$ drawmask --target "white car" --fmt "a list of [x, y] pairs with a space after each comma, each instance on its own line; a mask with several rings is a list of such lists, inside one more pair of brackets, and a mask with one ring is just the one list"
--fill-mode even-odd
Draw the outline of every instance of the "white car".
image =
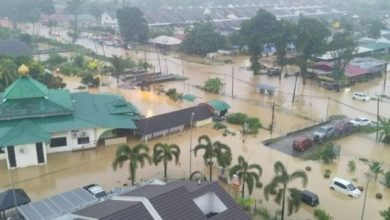
[[333, 178], [330, 185], [330, 189], [331, 189], [349, 196], [349, 197], [354, 198], [359, 198], [361, 194], [361, 191], [350, 182], [341, 178], [337, 177]]
[[351, 124], [355, 127], [365, 126], [369, 126], [371, 125], [371, 121], [369, 119], [362, 117], [359, 117], [355, 118], [351, 120], [350, 121]]
[[352, 99], [357, 100], [364, 101], [368, 102], [370, 99], [370, 98], [366, 93], [360, 92], [354, 92]]

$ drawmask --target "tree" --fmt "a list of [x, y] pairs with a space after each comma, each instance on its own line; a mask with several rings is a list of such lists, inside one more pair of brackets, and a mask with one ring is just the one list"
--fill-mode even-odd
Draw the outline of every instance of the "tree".
[[38, 7], [39, 7], [41, 13], [48, 15], [54, 14], [56, 11], [55, 12], [55, 7], [53, 1], [54, 0], [41, 0], [41, 2], [40, 2]]
[[196, 54], [200, 56], [206, 56], [208, 53], [217, 51], [219, 48], [223, 48], [225, 45], [225, 39], [222, 35], [217, 32], [214, 25], [211, 21], [207, 20], [208, 21], [202, 21], [194, 24], [193, 28], [185, 30], [186, 37], [181, 44], [181, 50], [186, 53], [191, 54]]
[[297, 58], [298, 65], [300, 69], [301, 74], [303, 78], [303, 84], [305, 84], [306, 80], [308, 61], [314, 57], [322, 54], [326, 51], [327, 39], [330, 34], [330, 32], [319, 20], [311, 18], [304, 17], [300, 17], [300, 18], [296, 27], [296, 37], [294, 41], [294, 46], [295, 44], [296, 49], [299, 54]]
[[323, 161], [323, 162], [327, 164], [332, 162], [333, 160], [337, 158], [337, 156], [334, 150], [334, 148], [335, 144], [331, 143], [328, 143], [324, 148], [320, 150], [318, 155], [318, 159]]
[[170, 144], [172, 145], [167, 144], [157, 143], [154, 147], [153, 152], [153, 156], [152, 156], [154, 164], [156, 165], [161, 162], [163, 163], [164, 169], [164, 177], [166, 182], [167, 180], [167, 168], [168, 162], [173, 161], [171, 160], [175, 159], [175, 164], [178, 164], [179, 160], [180, 152], [180, 148], [175, 144]]
[[390, 118], [379, 117], [378, 123], [377, 125], [378, 133], [379, 131], [378, 141], [382, 141], [384, 143], [390, 144]]
[[282, 75], [284, 67], [288, 64], [288, 60], [286, 56], [287, 54], [287, 50], [288, 44], [292, 42], [293, 41], [294, 33], [294, 28], [295, 28], [294, 24], [286, 20], [282, 19], [283, 20], [277, 21], [277, 25], [278, 27], [274, 33], [272, 40], [274, 44], [276, 51], [277, 64], [281, 67], [279, 76], [279, 80], [281, 80]]
[[346, 65], [347, 65], [352, 58], [353, 53], [356, 51], [357, 47], [357, 43], [353, 38], [350, 32], [338, 32], [333, 35], [333, 36], [331, 41], [328, 46], [331, 54], [334, 59], [335, 57], [335, 62], [334, 64], [332, 74], [333, 72], [333, 77], [337, 83], [336, 90], [338, 93], [339, 91], [339, 86], [340, 80], [344, 78], [345, 76], [344, 74]]
[[232, 179], [233, 175], [237, 175], [239, 178], [242, 185], [241, 194], [242, 198], [244, 198], [245, 192], [245, 185], [246, 183], [248, 189], [249, 195], [251, 195], [255, 186], [257, 187], [261, 187], [260, 177], [262, 173], [262, 169], [260, 165], [256, 164], [248, 164], [248, 163], [242, 156], [238, 156], [238, 164], [232, 167], [229, 172], [229, 177]]
[[282, 162], [278, 161], [274, 165], [274, 170], [276, 175], [271, 181], [264, 189], [264, 194], [267, 202], [269, 198], [269, 194], [276, 192], [275, 201], [280, 205], [282, 205], [281, 215], [281, 219], [284, 220], [285, 210], [286, 191], [289, 190], [288, 205], [288, 215], [290, 215], [294, 212], [296, 212], [299, 210], [301, 199], [300, 191], [295, 188], [287, 188], [287, 184], [297, 179], [302, 179], [302, 186], [306, 187], [308, 179], [306, 172], [302, 170], [294, 171], [293, 173], [289, 174], [286, 169]]
[[150, 163], [151, 163], [151, 159], [149, 155], [148, 156], [149, 149], [147, 145], [143, 144], [139, 144], [131, 148], [127, 145], [122, 145], [117, 148], [116, 155], [115, 159], [112, 165], [114, 170], [115, 171], [119, 165], [120, 169], [126, 161], [129, 161], [129, 169], [130, 175], [131, 183], [133, 186], [136, 178], [136, 172], [138, 168], [138, 164], [140, 164], [142, 169], [142, 167], [144, 167], [146, 161]]
[[215, 158], [217, 161], [218, 165], [224, 168], [225, 168], [230, 165], [232, 158], [232, 156], [230, 148], [226, 145], [218, 141], [214, 142], [213, 143], [207, 135], [203, 135], [198, 138], [198, 145], [193, 149], [194, 153], [195, 157], [196, 156], [198, 151], [200, 150], [204, 150], [203, 158], [206, 166], [209, 166], [209, 180], [212, 181], [212, 173], [213, 159]]
[[117, 85], [119, 85], [119, 78], [123, 73], [124, 69], [125, 71], [126, 65], [125, 60], [124, 60], [120, 57], [116, 55], [114, 55], [110, 61], [111, 61], [111, 66], [114, 74], [117, 80]]
[[263, 51], [264, 44], [272, 42], [272, 35], [277, 29], [277, 20], [275, 16], [269, 12], [261, 8], [254, 17], [249, 20], [245, 21], [241, 24], [240, 34], [242, 38], [244, 44], [248, 46], [248, 51], [250, 56], [251, 66], [252, 71], [253, 70], [254, 74], [258, 74], [260, 70], [260, 66], [259, 59]]
[[204, 82], [204, 84], [203, 89], [208, 92], [219, 94], [223, 88], [224, 86], [224, 84], [220, 78], [211, 78]]
[[372, 38], [376, 39], [380, 38], [381, 34], [381, 29], [385, 29], [386, 28], [384, 24], [379, 20], [373, 20], [369, 25], [367, 32], [368, 36]]
[[123, 7], [125, 8], [118, 9], [116, 13], [117, 13], [117, 17], [119, 30], [122, 37], [126, 45], [132, 42], [136, 42], [143, 43], [148, 40], [148, 28], [147, 21], [144, 19], [142, 11], [136, 7]]
[[68, 33], [72, 40], [72, 44], [76, 44], [75, 43], [79, 37], [80, 34], [79, 31], [78, 17], [81, 11], [81, 7], [83, 3], [83, 1], [81, 0], [68, 0], [66, 3], [66, 5], [65, 12], [73, 15], [72, 28], [72, 32]]
[[17, 71], [18, 67], [17, 66], [12, 59], [3, 57], [5, 58], [3, 58], [0, 59], [0, 90], [2, 91], [10, 85], [17, 77]]
[[377, 161], [372, 161], [367, 164], [369, 167], [370, 172], [374, 175], [374, 180], [376, 181], [379, 174], [383, 174], [384, 173], [384, 169], [382, 167], [381, 163]]
[[384, 174], [385, 180], [385, 186], [389, 188], [390, 188], [390, 171], [388, 171]]
[[380, 215], [382, 216], [384, 220], [390, 220], [390, 207], [386, 210], [380, 211]]

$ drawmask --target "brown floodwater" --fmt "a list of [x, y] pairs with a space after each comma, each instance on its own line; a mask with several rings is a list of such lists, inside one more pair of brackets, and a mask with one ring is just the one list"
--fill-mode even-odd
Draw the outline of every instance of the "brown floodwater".
[[[373, 94], [381, 89], [382, 79], [377, 79], [356, 85], [339, 93], [318, 88], [318, 84], [308, 80], [306, 86], [302, 85], [301, 79], [298, 78], [297, 88], [298, 102], [291, 102], [295, 77], [278, 79], [265, 76], [253, 76], [252, 73], [241, 68], [249, 65], [248, 57], [243, 56], [235, 57], [234, 70], [234, 93], [232, 98], [232, 64], [206, 65], [184, 61], [184, 75], [190, 78], [184, 82], [169, 82], [161, 84], [166, 88], [175, 88], [180, 92], [194, 94], [200, 98], [194, 102], [174, 102], [166, 97], [146, 91], [120, 89], [115, 87], [115, 81], [105, 76], [103, 81], [112, 83], [111, 85], [91, 90], [89, 92], [108, 92], [121, 95], [138, 107], [144, 115], [151, 116], [186, 107], [215, 98], [224, 100], [231, 105], [231, 112], [244, 112], [253, 117], [259, 117], [264, 127], [271, 123], [271, 103], [275, 102], [279, 107], [275, 113], [275, 131], [271, 137], [269, 131], [261, 130], [257, 136], [247, 136], [244, 144], [238, 126], [229, 126], [229, 130], [234, 131], [236, 136], [223, 136], [221, 131], [214, 130], [211, 125], [194, 129], [192, 142], [195, 147], [199, 135], [208, 134], [213, 141], [219, 140], [231, 146], [235, 165], [238, 156], [242, 155], [251, 163], [258, 163], [263, 167], [262, 182], [266, 185], [274, 175], [273, 164], [277, 161], [282, 161], [290, 172], [310, 166], [308, 189], [318, 194], [320, 199], [319, 208], [326, 210], [336, 219], [361, 219], [365, 190], [361, 198], [354, 199], [335, 193], [329, 189], [330, 180], [323, 177], [325, 170], [331, 170], [331, 177], [337, 176], [352, 180], [359, 186], [366, 188], [368, 166], [358, 159], [361, 158], [382, 161], [386, 172], [390, 167], [390, 147], [376, 142], [373, 135], [353, 135], [336, 141], [341, 147], [340, 159], [329, 165], [323, 164], [316, 161], [306, 161], [294, 158], [264, 146], [261, 142], [272, 137], [283, 135], [290, 131], [304, 127], [325, 119], [326, 115], [345, 114], [352, 117], [363, 115], [375, 119], [376, 101], [365, 103], [352, 101], [351, 96], [352, 91], [367, 91]], [[111, 166], [117, 146], [100, 146], [94, 150], [48, 154], [48, 165], [29, 167], [7, 171], [5, 160], [0, 161], [0, 189], [10, 188], [12, 175], [14, 186], [25, 189], [32, 199], [36, 200], [71, 189], [92, 183], [102, 184], [107, 190], [129, 183], [127, 165], [114, 172]], [[158, 142], [175, 143], [181, 147], [180, 165], [176, 166], [170, 162], [168, 173], [170, 179], [179, 179], [188, 177], [190, 165], [190, 132], [188, 131], [148, 141], [147, 145], [152, 146]], [[378, 182], [384, 179], [380, 176], [377, 182], [370, 180], [368, 189], [364, 219], [380, 219], [379, 211], [388, 208], [390, 199], [390, 191]], [[226, 84], [225, 95], [208, 94], [192, 86], [201, 84], [210, 77], [220, 77]], [[147, 165], [137, 171], [137, 181], [155, 177], [162, 178], [163, 172], [162, 166]], [[281, 207], [271, 200], [265, 201], [262, 189], [255, 189], [252, 197], [257, 200], [257, 206], [264, 206], [273, 213]], [[169, 72], [182, 74], [181, 61], [175, 54], [168, 57], [160, 55], [165, 67], [165, 58]], [[273, 97], [261, 95], [254, 88], [259, 82], [278, 86], [278, 93]], [[313, 208], [303, 205], [300, 210], [287, 219], [313, 219]], [[207, 174], [201, 155], [192, 158], [192, 170], [202, 170]], [[80, 79], [73, 77], [64, 77], [70, 90], [75, 91], [80, 84]], [[148, 52], [146, 57], [158, 68], [157, 53]], [[381, 103], [382, 114], [388, 117], [390, 110], [389, 103]], [[348, 171], [347, 165], [349, 160], [355, 160], [357, 167], [354, 173]], [[128, 51], [127, 55], [143, 60], [144, 53]], [[126, 55], [123, 50], [117, 49], [106, 49], [105, 53]], [[302, 188], [299, 181], [294, 181], [288, 186]], [[383, 199], [379, 200], [374, 197], [378, 192], [383, 194]], [[138, 140], [130, 140], [129, 145], [137, 144]], [[331, 100], [339, 100], [346, 105]], [[305, 119], [296, 115], [305, 115]], [[328, 101], [327, 96], [333, 98]]]

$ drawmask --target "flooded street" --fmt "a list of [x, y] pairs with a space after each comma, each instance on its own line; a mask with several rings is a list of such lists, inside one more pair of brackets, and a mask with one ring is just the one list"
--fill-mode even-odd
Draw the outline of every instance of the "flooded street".
[[[240, 154], [251, 163], [259, 163], [263, 169], [261, 180], [266, 186], [274, 175], [273, 164], [277, 161], [282, 161], [290, 172], [310, 166], [308, 189], [318, 194], [320, 201], [319, 208], [328, 211], [336, 220], [353, 219], [360, 219], [366, 190], [368, 166], [358, 159], [361, 158], [382, 161], [385, 171], [390, 170], [390, 146], [375, 142], [375, 135], [358, 134], [342, 138], [336, 141], [341, 147], [340, 159], [329, 165], [323, 164], [317, 161], [309, 161], [293, 158], [263, 145], [261, 141], [283, 135], [291, 131], [306, 127], [320, 121], [326, 120], [327, 116], [344, 114], [350, 117], [365, 116], [376, 120], [377, 104], [376, 100], [365, 103], [352, 100], [352, 92], [357, 91], [365, 91], [376, 95], [382, 88], [383, 78], [377, 78], [368, 82], [357, 84], [338, 93], [320, 88], [316, 82], [308, 80], [306, 85], [302, 86], [302, 79], [298, 77], [297, 90], [298, 102], [291, 103], [295, 77], [282, 78], [280, 82], [277, 77], [256, 76], [242, 68], [249, 65], [248, 57], [240, 56], [235, 58], [234, 67], [234, 79], [232, 75], [232, 64], [222, 64], [206, 65], [184, 61], [184, 74], [190, 80], [162, 83], [165, 89], [176, 88], [178, 92], [193, 94], [200, 98], [193, 103], [182, 101], [174, 102], [165, 96], [153, 94], [153, 91], [129, 90], [117, 88], [115, 83], [96, 89], [90, 89], [90, 92], [114, 93], [123, 96], [137, 107], [147, 117], [183, 108], [213, 99], [222, 99], [231, 105], [230, 112], [243, 112], [252, 117], [258, 117], [265, 128], [271, 123], [272, 103], [276, 103], [274, 132], [272, 136], [268, 130], [261, 130], [257, 136], [247, 136], [244, 144], [240, 132], [240, 127], [227, 124], [230, 130], [236, 132], [235, 136], [223, 136], [221, 131], [214, 130], [211, 125], [193, 129], [193, 148], [197, 143], [197, 137], [206, 134], [214, 141], [218, 140], [230, 146], [233, 154], [233, 165], [237, 163], [237, 158]], [[100, 146], [92, 150], [48, 154], [48, 165], [7, 170], [5, 160], [0, 160], [0, 190], [11, 188], [11, 182], [18, 188], [23, 188], [34, 201], [51, 195], [96, 182], [109, 190], [129, 183], [127, 165], [115, 172], [111, 168], [117, 146]], [[180, 163], [177, 167], [172, 163], [168, 164], [168, 175], [171, 180], [188, 178], [190, 163], [190, 132], [187, 130], [182, 133], [151, 140], [147, 144], [152, 148], [157, 142], [174, 143], [181, 147]], [[384, 179], [380, 176], [377, 182], [369, 181], [364, 219], [380, 219], [379, 211], [388, 208], [390, 199], [390, 191], [378, 182]], [[329, 190], [330, 179], [323, 178], [326, 169], [331, 170], [331, 178], [337, 176], [354, 181], [357, 186], [364, 186], [362, 198], [356, 200]], [[209, 77], [219, 77], [225, 81], [224, 95], [211, 94], [195, 88], [194, 85], [202, 85]], [[137, 182], [154, 177], [163, 178], [163, 169], [161, 163], [159, 166], [149, 165], [137, 170]], [[163, 61], [162, 70], [167, 67], [169, 73], [182, 74], [181, 61], [177, 55], [165, 56], [160, 54]], [[271, 198], [268, 203], [264, 198], [263, 189], [255, 189], [252, 197], [257, 199], [257, 206], [264, 206], [273, 213], [280, 208]], [[128, 56], [137, 59], [144, 59], [144, 52], [124, 51], [119, 48], [106, 48], [104, 53]], [[279, 87], [274, 97], [262, 95], [255, 90], [258, 83], [264, 83]], [[287, 219], [313, 219], [313, 208], [303, 204], [300, 210]], [[208, 170], [204, 165], [201, 151], [197, 158], [192, 155], [192, 170], [202, 170], [207, 174]], [[63, 77], [68, 89], [75, 92], [80, 83], [79, 79], [72, 77]], [[380, 107], [381, 116], [390, 117], [390, 102], [381, 102]], [[147, 60], [159, 70], [156, 52], [147, 52]], [[348, 171], [347, 163], [351, 160], [355, 161], [357, 166], [356, 171], [352, 173]], [[95, 47], [86, 40], [77, 42], [86, 46]], [[301, 183], [297, 181], [288, 186], [302, 188]], [[375, 193], [383, 193], [383, 199], [379, 200], [375, 198]], [[139, 140], [130, 140], [129, 146], [137, 144]], [[116, 82], [105, 77], [105, 82]]]

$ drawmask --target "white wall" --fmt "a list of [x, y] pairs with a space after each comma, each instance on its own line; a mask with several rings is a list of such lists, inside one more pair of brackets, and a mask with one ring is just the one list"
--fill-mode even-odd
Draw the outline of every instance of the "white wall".
[[[33, 144], [18, 145], [14, 146], [15, 155], [16, 163], [17, 167], [25, 167], [34, 165], [38, 165], [36, 147], [35, 143]], [[45, 161], [46, 162], [42, 164], [47, 164], [47, 159], [46, 144], [42, 142], [43, 146], [43, 151]], [[10, 168], [9, 163], [8, 161], [7, 165], [9, 169]], [[8, 151], [6, 151], [7, 155], [7, 159], [8, 157]]]
[[87, 144], [78, 144], [78, 137], [73, 137], [72, 132], [69, 132], [70, 138], [68, 142], [68, 144], [72, 149], [73, 150], [81, 150], [83, 149], [96, 147], [97, 142], [97, 138], [96, 129], [85, 129], [83, 130], [78, 130], [78, 133], [84, 132], [87, 134], [85, 135], [89, 137], [89, 143]]
[[53, 138], [66, 137], [67, 141], [67, 146], [61, 147], [57, 147], [51, 148], [48, 144], [47, 147], [47, 152], [50, 153], [61, 152], [66, 151], [70, 151], [72, 150], [70, 145], [69, 144], [69, 143], [71, 136], [70, 132], [61, 132], [57, 133], [53, 133], [51, 134], [51, 138]]

